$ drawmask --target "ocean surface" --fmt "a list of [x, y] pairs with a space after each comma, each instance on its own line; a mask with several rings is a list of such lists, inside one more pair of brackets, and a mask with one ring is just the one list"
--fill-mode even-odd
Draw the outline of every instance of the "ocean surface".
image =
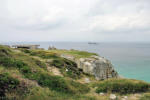
[[121, 76], [127, 78], [142, 80], [149, 82], [150, 82], [150, 43], [106, 43], [92, 44], [84, 43], [66, 42], [33, 42], [29, 43], [25, 42], [20, 42], [22, 43], [3, 43], [6, 44], [12, 45], [15, 44], [39, 44], [41, 48], [45, 48], [46, 49], [50, 46], [55, 46], [56, 48], [63, 49], [74, 49], [87, 51], [92, 52], [94, 52], [110, 60], [112, 63], [115, 69], [119, 74]]

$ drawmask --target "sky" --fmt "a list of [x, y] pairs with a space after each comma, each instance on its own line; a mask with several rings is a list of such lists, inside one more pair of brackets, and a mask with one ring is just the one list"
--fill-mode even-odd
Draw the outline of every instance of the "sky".
[[0, 42], [20, 42], [25, 41], [29, 42], [38, 41], [63, 41], [84, 42], [88, 41], [101, 42], [150, 42], [150, 0], [0, 0]]

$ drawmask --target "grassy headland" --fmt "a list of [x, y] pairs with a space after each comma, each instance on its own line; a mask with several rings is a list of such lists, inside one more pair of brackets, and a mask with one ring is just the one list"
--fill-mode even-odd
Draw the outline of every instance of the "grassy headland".
[[[0, 46], [0, 98], [10, 99], [14, 98], [17, 100], [107, 100], [110, 93], [114, 93], [118, 95], [118, 97], [122, 95], [129, 95], [135, 93], [139, 93], [144, 95], [140, 98], [143, 100], [148, 100], [149, 97], [147, 93], [149, 92], [150, 88], [150, 84], [140, 81], [136, 80], [122, 79], [113, 79], [102, 81], [98, 81], [93, 79], [91, 80], [94, 80], [89, 83], [80, 82], [80, 80], [84, 79], [85, 78], [91, 78], [91, 76], [85, 74], [80, 70], [77, 67], [76, 63], [67, 59], [61, 57], [60, 55], [62, 54], [66, 54], [74, 56], [76, 58], [84, 58], [89, 57], [93, 55], [98, 55], [94, 53], [89, 53], [84, 51], [70, 50], [34, 50], [18, 49], [14, 49], [3, 46]], [[102, 96], [98, 94], [102, 92], [106, 94]], [[60, 74], [56, 75], [56, 72], [60, 72]], [[52, 69], [55, 68], [55, 71]]]

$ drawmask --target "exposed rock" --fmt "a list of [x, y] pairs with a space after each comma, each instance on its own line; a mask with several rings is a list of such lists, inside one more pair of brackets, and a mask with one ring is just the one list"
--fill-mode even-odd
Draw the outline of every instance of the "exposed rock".
[[105, 94], [102, 92], [99, 93], [100, 96], [104, 96]]
[[53, 73], [54, 75], [63, 77], [63, 76], [59, 70], [58, 68], [51, 66], [50, 68], [48, 65], [47, 69], [48, 71]]
[[90, 83], [90, 82], [89, 78], [85, 78], [85, 83]]
[[68, 69], [66, 69], [66, 72], [68, 72]]
[[51, 59], [48, 59], [47, 58], [46, 63], [50, 63], [54, 60]]
[[110, 94], [110, 100], [116, 100], [117, 98], [118, 97], [114, 94]]
[[120, 100], [128, 100], [128, 97], [126, 96], [122, 96], [124, 97]]
[[74, 57], [70, 55], [62, 54], [61, 57], [68, 59], [72, 61], [75, 61], [75, 57]]
[[91, 75], [94, 75], [97, 80], [101, 80], [109, 78], [119, 77], [118, 76], [117, 72], [113, 69], [113, 66], [110, 61], [104, 58], [105, 57], [96, 56], [92, 56], [88, 58], [84, 58], [76, 59], [72, 56], [68, 55], [63, 55], [60, 57], [64, 57], [65, 58], [76, 62], [78, 67], [79, 68], [83, 70], [83, 72]]

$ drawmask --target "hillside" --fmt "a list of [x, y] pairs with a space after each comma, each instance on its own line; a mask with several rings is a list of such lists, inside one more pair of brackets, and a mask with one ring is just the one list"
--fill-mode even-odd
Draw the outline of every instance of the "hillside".
[[[125, 100], [139, 100], [137, 99], [146, 100], [150, 100], [150, 84], [145, 82], [131, 79], [121, 79], [113, 76], [117, 74], [115, 74], [110, 77], [109, 76], [105, 77], [110, 79], [105, 80], [97, 80], [94, 75], [86, 73], [83, 69], [79, 69], [77, 63], [73, 60], [61, 56], [66, 55], [70, 57], [74, 57], [75, 60], [83, 58], [86, 59], [92, 56], [99, 56], [96, 54], [83, 51], [71, 50], [35, 50], [19, 49], [15, 49], [4, 46], [0, 46], [0, 99], [7, 100], [12, 100], [10, 99], [19, 100], [109, 100], [111, 94], [115, 94], [118, 100], [124, 99]], [[116, 72], [112, 69], [107, 72], [113, 72], [112, 74]], [[125, 95], [129, 98], [124, 98]]]

